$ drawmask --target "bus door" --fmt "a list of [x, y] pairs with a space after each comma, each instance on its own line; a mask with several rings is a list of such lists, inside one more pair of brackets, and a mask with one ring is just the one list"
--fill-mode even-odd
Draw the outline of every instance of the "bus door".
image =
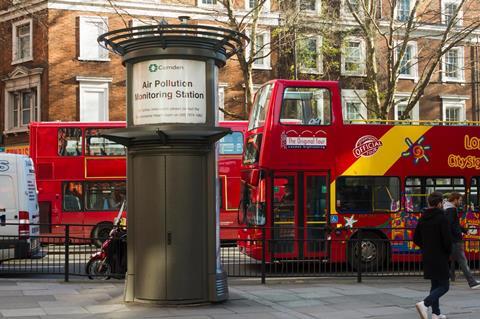
[[273, 258], [292, 258], [298, 256], [298, 234], [297, 217], [298, 205], [296, 204], [298, 200], [298, 185], [296, 173], [279, 173], [274, 176], [273, 181], [272, 216], [270, 248]]
[[304, 224], [299, 226], [303, 231], [303, 251], [304, 257], [310, 258], [326, 256], [327, 248], [327, 240], [328, 202], [328, 173], [324, 172], [320, 173], [303, 173], [303, 202], [302, 209], [303, 215], [301, 219]]

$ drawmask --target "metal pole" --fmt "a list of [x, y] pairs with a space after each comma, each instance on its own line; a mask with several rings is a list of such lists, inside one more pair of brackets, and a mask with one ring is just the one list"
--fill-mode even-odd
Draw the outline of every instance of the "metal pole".
[[263, 226], [262, 229], [262, 251], [261, 270], [261, 284], [265, 284], [266, 282], [266, 264], [265, 260], [266, 256], [266, 241], [265, 226]]
[[361, 265], [362, 249], [362, 231], [360, 228], [357, 233], [358, 234], [357, 237], [357, 283], [361, 283], [362, 281], [362, 269]]
[[69, 281], [69, 254], [70, 234], [70, 225], [68, 224], [66, 225], [65, 226], [65, 235], [64, 250], [65, 254], [64, 259], [64, 281], [67, 282]]

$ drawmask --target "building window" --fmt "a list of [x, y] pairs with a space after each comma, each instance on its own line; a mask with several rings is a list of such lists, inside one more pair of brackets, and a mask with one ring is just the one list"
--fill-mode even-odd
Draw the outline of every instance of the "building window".
[[445, 120], [445, 125], [455, 125], [460, 124], [466, 120], [466, 108], [465, 101], [469, 98], [466, 96], [441, 96], [442, 100], [442, 107], [443, 111], [442, 118], [444, 122]]
[[255, 8], [260, 5], [262, 6], [261, 11], [264, 12], [269, 12], [270, 10], [270, 0], [246, 0], [245, 3], [245, 9], [250, 10]]
[[454, 47], [445, 53], [443, 60], [443, 81], [446, 82], [450, 81], [451, 82], [464, 82], [464, 47]]
[[343, 75], [357, 75], [361, 76], [365, 75], [365, 44], [363, 39], [348, 38], [345, 43], [342, 56], [342, 71], [341, 69]]
[[22, 63], [33, 59], [32, 40], [32, 20], [31, 19], [27, 20], [23, 20], [12, 24], [12, 64]]
[[366, 90], [350, 90], [346, 89], [342, 91], [342, 101], [343, 121], [349, 123], [353, 124], [357, 124], [366, 123], [362, 120], [366, 120], [368, 118], [367, 113], [367, 109], [365, 105], [366, 101]]
[[[271, 69], [270, 62], [270, 32], [258, 32], [255, 37], [255, 46], [253, 66], [254, 69]], [[246, 48], [250, 51], [251, 46]]]
[[[460, 1], [458, 0], [442, 0], [442, 23], [446, 25], [447, 25], [451, 24], [453, 19], [456, 19], [452, 23], [456, 26], [462, 26], [463, 24], [463, 11], [459, 9]], [[458, 9], [458, 12], [455, 18], [455, 15]]]
[[297, 56], [299, 61], [300, 69], [301, 73], [318, 74], [322, 73], [322, 57], [321, 52], [322, 38], [318, 36], [314, 36], [303, 39], [300, 39], [298, 43], [297, 52]]
[[320, 14], [321, 12], [321, 0], [298, 0], [299, 2], [299, 6], [301, 11], [303, 11], [307, 13], [315, 13]]
[[411, 7], [412, 1], [410, 0], [398, 0], [397, 2], [396, 13], [396, 17], [398, 21], [405, 22], [409, 19], [411, 11]]
[[[417, 53], [417, 46], [415, 42], [409, 42], [406, 47], [399, 69], [399, 78], [404, 79], [417, 79], [418, 74]], [[400, 42], [397, 46], [397, 59], [400, 54], [400, 47], [404, 44]]]
[[104, 17], [80, 17], [80, 53], [79, 60], [96, 61], [109, 61], [108, 51], [99, 45], [97, 41], [98, 36], [108, 31], [108, 18]]
[[[359, 0], [342, 0], [342, 5], [341, 9], [342, 13], [342, 17], [344, 17], [348, 19], [353, 19], [353, 17], [352, 10], [361, 16], [364, 14], [362, 14], [363, 12], [361, 8], [360, 9], [360, 4]], [[347, 1], [349, 2], [352, 9], [353, 10], [350, 9], [348, 4]]]
[[32, 121], [40, 121], [41, 89], [41, 75], [44, 69], [40, 68], [29, 69], [23, 66], [18, 66], [4, 78], [5, 88], [4, 94], [5, 98], [5, 104], [1, 105], [5, 111], [4, 121], [5, 133], [12, 133], [28, 131], [28, 124]]
[[396, 120], [405, 120], [409, 122], [404, 122], [400, 124], [413, 124], [411, 123], [419, 120], [419, 103], [416, 104], [410, 112], [408, 112], [408, 115], [404, 117], [407, 104], [407, 103], [410, 96], [409, 92], [404, 94], [397, 94], [395, 95], [394, 118]]
[[201, 7], [207, 7], [218, 6], [219, 4], [220, 3], [216, 0], [198, 0], [198, 6]]
[[109, 121], [109, 83], [113, 79], [109, 78], [95, 78], [77, 77], [77, 79], [80, 83], [80, 121], [92, 122], [105, 121]]
[[225, 113], [220, 110], [225, 110], [225, 105], [224, 101], [225, 93], [225, 89], [227, 86], [227, 84], [222, 84], [221, 82], [218, 87], [218, 120], [220, 121], [224, 121], [225, 119]]
[[8, 114], [9, 118], [8, 123], [8, 130], [12, 130], [24, 128], [27, 128], [29, 123], [32, 121], [37, 121], [38, 119], [37, 88], [30, 88], [28, 89], [8, 92], [9, 98], [8, 97], [9, 104], [8, 108], [9, 110]]

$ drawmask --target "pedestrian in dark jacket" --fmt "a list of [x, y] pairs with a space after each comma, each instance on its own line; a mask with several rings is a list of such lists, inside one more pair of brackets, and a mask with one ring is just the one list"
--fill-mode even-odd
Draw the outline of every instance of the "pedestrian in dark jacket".
[[460, 207], [462, 203], [462, 195], [457, 192], [453, 192], [448, 195], [447, 201], [443, 205], [448, 222], [449, 221], [453, 244], [452, 245], [452, 259], [458, 262], [459, 266], [463, 273], [466, 278], [469, 285], [471, 289], [476, 289], [480, 288], [480, 284], [473, 276], [468, 265], [464, 250], [463, 234], [468, 232], [468, 230], [460, 225], [458, 213], [458, 207]]
[[417, 225], [414, 235], [414, 241], [422, 250], [424, 274], [424, 279], [430, 279], [431, 283], [431, 288], [430, 293], [424, 300], [417, 303], [416, 307], [421, 319], [428, 319], [428, 308], [432, 306], [432, 319], [441, 319], [447, 317], [441, 314], [439, 306], [439, 300], [449, 289], [449, 280], [450, 276], [449, 261], [452, 245], [452, 239], [448, 221], [442, 208], [443, 196], [441, 192], [433, 192], [427, 197], [429, 207], [424, 211]]

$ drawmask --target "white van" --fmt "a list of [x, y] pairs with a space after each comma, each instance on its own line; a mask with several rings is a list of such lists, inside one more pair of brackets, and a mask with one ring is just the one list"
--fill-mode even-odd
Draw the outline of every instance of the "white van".
[[34, 167], [32, 159], [25, 155], [0, 153], [0, 261], [15, 258], [25, 258], [34, 256], [40, 251], [39, 234], [39, 226], [34, 224], [39, 224], [39, 209]]

